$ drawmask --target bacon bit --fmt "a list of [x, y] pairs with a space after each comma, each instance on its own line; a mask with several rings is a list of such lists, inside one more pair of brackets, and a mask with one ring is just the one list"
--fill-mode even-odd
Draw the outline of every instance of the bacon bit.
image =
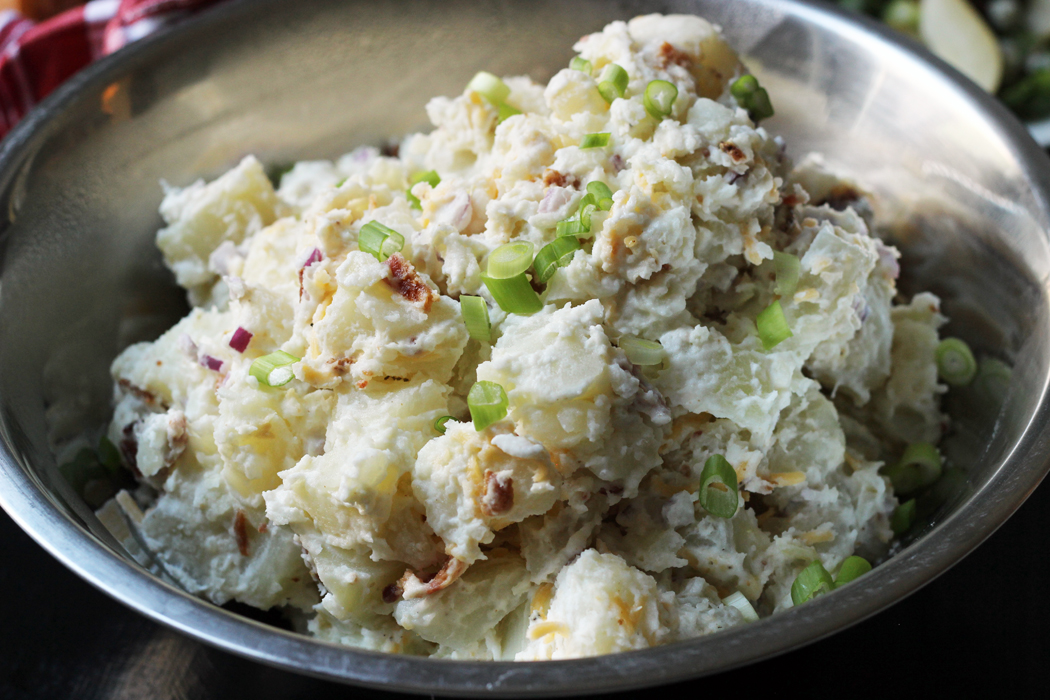
[[139, 421], [135, 421], [125, 426], [122, 431], [123, 437], [118, 446], [120, 452], [126, 465], [133, 471], [137, 477], [142, 476], [137, 467], [137, 451], [138, 445], [137, 440], [134, 435], [135, 424]]
[[400, 582], [395, 582], [385, 587], [382, 591], [382, 600], [386, 603], [394, 603], [402, 597], [403, 591], [400, 585]]
[[249, 552], [248, 545], [249, 545], [247, 529], [247, 518], [242, 510], [237, 510], [234, 520], [233, 528], [239, 552], [243, 556], [248, 556]]
[[823, 202], [838, 211], [845, 210], [848, 206], [862, 197], [862, 194], [853, 187], [847, 184], [839, 184], [834, 186]]
[[615, 173], [621, 172], [624, 168], [625, 164], [622, 157], [618, 154], [615, 154], [609, 159]]
[[514, 500], [513, 481], [509, 476], [504, 477], [487, 469], [484, 473], [485, 492], [481, 500], [481, 510], [485, 516], [497, 516], [507, 513], [513, 506]]
[[659, 47], [658, 57], [662, 68], [666, 69], [668, 65], [675, 64], [688, 69], [692, 66], [693, 61], [691, 56], [684, 52], [679, 50], [666, 41]]
[[421, 279], [413, 266], [399, 253], [395, 253], [386, 262], [392, 276], [385, 279], [386, 283], [392, 287], [396, 292], [410, 301], [422, 304], [425, 313], [429, 312], [430, 307], [434, 299], [434, 293]]
[[400, 144], [397, 142], [388, 142], [381, 147], [380, 154], [387, 157], [394, 158], [399, 157], [399, 150]]
[[746, 160], [746, 154], [737, 145], [730, 142], [723, 142], [719, 144], [719, 149], [728, 155], [733, 161], [738, 163]]
[[153, 406], [157, 405], [157, 397], [152, 393], [133, 384], [128, 379], [119, 379], [118, 384], [121, 388], [137, 397], [149, 406]]
[[569, 174], [568, 175], [552, 169], [545, 169], [543, 176], [543, 183], [545, 186], [574, 187], [578, 186], [578, 180], [575, 175]]
[[162, 366], [162, 362], [161, 360], [157, 360], [156, 362], [156, 366]]
[[405, 599], [416, 598], [433, 594], [445, 589], [457, 580], [468, 569], [468, 564], [451, 556], [434, 575], [420, 574], [408, 570], [396, 584]]
[[793, 207], [799, 204], [800, 200], [798, 196], [794, 194], [789, 194], [783, 198], [783, 204], [789, 207]]
[[344, 375], [348, 372], [350, 367], [355, 361], [353, 357], [343, 357], [338, 359], [332, 358], [328, 359], [326, 363], [330, 368], [332, 373], [336, 376], [340, 376]]
[[266, 533], [268, 530], [268, 521], [263, 521], [258, 527], [257, 529], [259, 533]]
[[368, 380], [362, 380], [357, 383], [357, 387], [360, 389], [365, 389], [368, 385]]
[[168, 442], [168, 448], [166, 451], [164, 463], [165, 467], [171, 467], [176, 462], [183, 452], [188, 442], [187, 423], [185, 415], [182, 411], [176, 410], [171, 412], [173, 416], [169, 418], [167, 434]]

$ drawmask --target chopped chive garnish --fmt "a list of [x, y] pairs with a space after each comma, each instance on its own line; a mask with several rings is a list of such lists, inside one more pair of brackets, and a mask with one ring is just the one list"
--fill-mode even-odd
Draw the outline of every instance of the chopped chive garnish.
[[759, 314], [756, 320], [757, 331], [764, 348], [768, 351], [772, 349], [780, 343], [793, 335], [788, 325], [779, 301], [775, 301]]
[[446, 433], [446, 429], [445, 424], [450, 420], [454, 420], [454, 417], [450, 415], [446, 415], [436, 419], [433, 425], [434, 429], [439, 433], [443, 435]]
[[611, 189], [603, 182], [596, 180], [588, 184], [586, 189], [588, 193], [593, 195], [597, 199], [599, 204], [599, 208], [605, 208], [600, 206], [602, 200], [607, 199], [611, 200], [613, 193]]
[[643, 366], [650, 366], [659, 365], [666, 359], [667, 355], [665, 350], [660, 343], [629, 335], [625, 335], [620, 338], [618, 345], [625, 353], [629, 361], [636, 365]]
[[588, 75], [592, 74], [593, 67], [591, 62], [579, 56], [575, 56], [570, 63], [570, 68], [584, 73]]
[[797, 576], [791, 587], [791, 597], [794, 605], [798, 606], [817, 596], [832, 592], [835, 582], [819, 560], [815, 560], [804, 569]]
[[269, 387], [278, 387], [288, 383], [295, 376], [290, 366], [301, 359], [280, 350], [256, 359], [250, 367], [249, 374], [254, 377], [262, 384]]
[[611, 104], [616, 98], [622, 98], [625, 94], [629, 80], [628, 75], [624, 69], [616, 64], [608, 64], [603, 70], [599, 78], [598, 89], [603, 98]]
[[896, 536], [901, 536], [911, 529], [915, 522], [917, 509], [916, 500], [913, 498], [898, 505], [891, 516], [890, 523], [891, 528]]
[[745, 622], [753, 622], [758, 620], [759, 616], [747, 598], [741, 592], [737, 591], [722, 599], [723, 603], [737, 609], [741, 614]]
[[459, 300], [461, 309], [461, 313], [469, 334], [474, 339], [485, 342], [491, 342], [491, 327], [487, 304], [483, 298], [477, 296], [461, 295]]
[[491, 252], [487, 263], [487, 273], [490, 278], [504, 279], [513, 277], [528, 270], [532, 263], [533, 257], [533, 245], [529, 242], [516, 242], [503, 245]]
[[643, 103], [647, 113], [655, 119], [662, 119], [670, 115], [678, 93], [677, 86], [665, 80], [653, 80], [648, 83], [644, 93]]
[[358, 245], [360, 250], [371, 254], [381, 262], [385, 261], [393, 254], [400, 251], [404, 244], [404, 236], [376, 221], [371, 221], [362, 227], [358, 236]]
[[869, 572], [872, 568], [871, 564], [864, 558], [857, 556], [850, 556], [843, 562], [835, 579], [833, 587], [837, 588], [846, 584]]
[[737, 476], [735, 470], [721, 454], [715, 454], [707, 459], [701, 474], [701, 483], [699, 493], [700, 504], [712, 515], [722, 518], [730, 518], [736, 513], [738, 506], [738, 489]]
[[509, 117], [521, 114], [521, 111], [508, 104], [504, 103], [499, 106], [497, 123], [501, 123]]
[[901, 495], [909, 495], [936, 482], [942, 471], [942, 460], [937, 448], [929, 443], [921, 442], [910, 444], [905, 450], [901, 459], [897, 464], [885, 469], [884, 472], [890, 479], [896, 492]]
[[558, 268], [568, 265], [577, 250], [580, 250], [581, 246], [576, 236], [561, 236], [545, 246], [537, 253], [534, 263], [534, 269], [539, 282], [546, 283], [553, 275]]
[[511, 90], [500, 78], [486, 71], [479, 71], [471, 80], [468, 84], [467, 88], [479, 94], [496, 107], [500, 107], [510, 94]]
[[543, 309], [543, 304], [538, 295], [531, 285], [525, 272], [514, 277], [508, 278], [495, 278], [485, 275], [481, 275], [481, 279], [497, 304], [504, 312], [525, 315], [534, 313]]
[[972, 382], [977, 373], [977, 363], [968, 345], [963, 341], [957, 338], [946, 338], [940, 342], [935, 351], [935, 355], [939, 376], [947, 383], [952, 386], [966, 386]]
[[603, 133], [591, 133], [584, 136], [580, 143], [579, 148], [583, 149], [596, 148], [603, 148], [609, 145], [610, 133], [605, 132]]
[[478, 432], [506, 417], [509, 405], [509, 399], [503, 387], [498, 383], [482, 380], [475, 383], [468, 393], [467, 401], [474, 427]]
[[730, 92], [740, 105], [748, 111], [752, 120], [757, 123], [774, 115], [774, 111], [770, 99], [766, 90], [760, 86], [756, 78], [751, 75], [744, 75], [734, 81], [730, 88]]
[[776, 284], [775, 289], [776, 293], [783, 297], [791, 297], [796, 291], [800, 275], [800, 261], [797, 256], [779, 251], [774, 251], [774, 261], [776, 273]]

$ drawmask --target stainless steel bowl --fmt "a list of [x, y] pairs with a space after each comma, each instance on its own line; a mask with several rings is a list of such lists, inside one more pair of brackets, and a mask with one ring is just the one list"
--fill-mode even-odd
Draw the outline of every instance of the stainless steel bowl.
[[[929, 582], [977, 546], [1016, 509], [1047, 472], [1050, 308], [1047, 295], [1050, 163], [1013, 116], [944, 64], [898, 41], [889, 31], [815, 4], [782, 0], [609, 1], [383, 2], [236, 0], [91, 66], [33, 112], [4, 142], [0, 156], [0, 463], [0, 504], [47, 550], [88, 581], [139, 611], [186, 634], [252, 659], [322, 677], [400, 690], [464, 695], [586, 693], [668, 682], [749, 663], [829, 635], [884, 608]], [[1015, 365], [1003, 408], [956, 405], [957, 443], [951, 453], [969, 475], [900, 553], [848, 588], [773, 618], [706, 638], [617, 656], [537, 664], [447, 662], [354, 651], [277, 630], [214, 607], [154, 578], [131, 561], [60, 477], [47, 441], [102, 423], [110, 403], [109, 362], [124, 343], [157, 334], [185, 311], [153, 245], [161, 178], [178, 185], [219, 173], [249, 152], [271, 163], [328, 156], [425, 126], [423, 107], [429, 96], [458, 92], [478, 68], [544, 80], [568, 61], [574, 39], [611, 21], [651, 11], [699, 13], [720, 24], [769, 88], [778, 113], [768, 127], [784, 135], [794, 156], [819, 149], [834, 169], [863, 181], [877, 196], [883, 221], [903, 223], [894, 230], [906, 254], [906, 288], [936, 290], [953, 320], [948, 331]]]

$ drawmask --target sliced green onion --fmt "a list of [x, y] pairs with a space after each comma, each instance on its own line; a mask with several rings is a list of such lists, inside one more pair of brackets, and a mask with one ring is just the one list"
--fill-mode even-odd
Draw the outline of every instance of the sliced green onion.
[[660, 365], [667, 357], [666, 351], [659, 342], [652, 341], [630, 335], [624, 335], [620, 339], [618, 344], [632, 363], [641, 366], [647, 366]]
[[593, 67], [591, 62], [579, 56], [575, 56], [570, 63], [570, 68], [584, 73], [589, 75], [593, 72]]
[[434, 429], [439, 433], [443, 435], [446, 433], [446, 429], [445, 424], [450, 420], [454, 420], [454, 417], [450, 415], [446, 415], [436, 419], [433, 425]]
[[670, 115], [678, 93], [677, 87], [668, 81], [662, 80], [653, 80], [648, 83], [644, 93], [643, 103], [647, 113], [655, 119], [662, 119]]
[[900, 461], [895, 465], [885, 469], [885, 473], [890, 479], [895, 491], [902, 495], [909, 495], [936, 482], [941, 475], [942, 469], [942, 460], [937, 448], [929, 443], [922, 442], [911, 444], [906, 448]]
[[791, 596], [794, 605], [798, 606], [817, 596], [831, 592], [834, 587], [834, 582], [831, 576], [823, 566], [820, 560], [815, 560], [799, 573], [791, 587]]
[[433, 170], [420, 172], [413, 175], [410, 179], [410, 185], [406, 192], [406, 196], [411, 206], [417, 209], [422, 209], [420, 200], [412, 194], [411, 187], [420, 182], [427, 182], [432, 188], [437, 187], [441, 180], [437, 172]]
[[376, 221], [371, 221], [362, 227], [358, 236], [358, 243], [359, 249], [374, 256], [381, 262], [389, 258], [392, 254], [400, 251], [404, 244], [404, 236]]
[[501, 246], [490, 253], [487, 265], [487, 275], [492, 278], [503, 279], [514, 277], [528, 270], [532, 263], [533, 257], [533, 244], [529, 242], [516, 242]]
[[793, 335], [788, 325], [779, 301], [775, 301], [759, 314], [756, 320], [756, 325], [759, 337], [764, 347], [768, 352], [780, 343]]
[[521, 273], [515, 277], [509, 278], [494, 278], [481, 274], [481, 279], [499, 307], [506, 312], [525, 315], [534, 313], [543, 309], [543, 304], [538, 295], [531, 285], [525, 273]]
[[103, 435], [100, 439], [98, 450], [98, 461], [112, 474], [119, 474], [121, 467], [121, 458], [118, 448], [109, 440], [107, 436]]
[[800, 261], [797, 256], [779, 251], [774, 251], [774, 261], [776, 272], [776, 293], [784, 297], [789, 297], [793, 295], [797, 288], [800, 275]]
[[733, 516], [737, 510], [739, 503], [737, 477], [735, 470], [721, 454], [715, 454], [707, 459], [701, 474], [701, 484], [699, 492], [699, 500], [704, 509], [716, 517], [729, 518]]
[[487, 342], [491, 341], [491, 327], [487, 304], [482, 297], [467, 295], [461, 295], [459, 300], [463, 319], [468, 330], [470, 337], [480, 341]]
[[509, 399], [503, 387], [498, 383], [482, 380], [475, 383], [468, 393], [467, 402], [475, 429], [480, 431], [506, 417], [509, 405]]
[[280, 350], [258, 358], [250, 365], [249, 374], [254, 377], [262, 384], [269, 387], [278, 387], [288, 383], [295, 376], [290, 366], [301, 359]]
[[600, 210], [607, 211], [611, 210], [613, 203], [612, 198], [603, 198], [598, 201], [598, 207]]
[[625, 94], [629, 80], [627, 72], [617, 64], [608, 64], [603, 70], [599, 78], [598, 89], [603, 98], [611, 104], [616, 98], [622, 98]]
[[588, 193], [594, 196], [594, 197], [600, 204], [601, 200], [606, 199], [611, 200], [613, 193], [611, 189], [604, 183], [598, 180], [596, 180], [589, 183], [586, 188]]
[[900, 536], [909, 531], [914, 524], [916, 517], [916, 500], [913, 498], [898, 505], [895, 509], [890, 519], [890, 525], [892, 530], [896, 536]]
[[521, 111], [508, 104], [504, 103], [499, 105], [497, 123], [501, 123], [509, 117], [521, 114]]
[[556, 236], [560, 237], [577, 236], [582, 234], [589, 233], [590, 227], [583, 227], [578, 218], [574, 216], [559, 222], [556, 227]]
[[538, 281], [545, 284], [558, 268], [568, 265], [571, 261], [575, 252], [582, 247], [575, 236], [561, 236], [543, 247], [536, 256], [534, 263], [534, 267]]
[[968, 345], [963, 341], [957, 338], [946, 338], [939, 343], [936, 349], [935, 354], [939, 377], [952, 386], [966, 386], [972, 382], [977, 373], [977, 363]]
[[1001, 404], [1007, 393], [1012, 375], [1012, 370], [1008, 364], [993, 358], [981, 358], [975, 382], [975, 389], [980, 390], [984, 397], [990, 399], [997, 404]]
[[501, 106], [510, 94], [511, 90], [500, 78], [486, 71], [480, 71], [471, 79], [466, 88], [478, 93], [493, 105], [497, 107]]
[[751, 75], [744, 75], [734, 81], [730, 88], [731, 94], [737, 99], [738, 103], [748, 111], [753, 121], [758, 122], [774, 115], [774, 111], [767, 92], [759, 84], [756, 78]]
[[835, 579], [834, 583], [835, 589], [850, 582], [871, 571], [872, 567], [870, 563], [864, 558], [857, 556], [850, 556], [843, 562]]
[[344, 177], [335, 184], [335, 188], [337, 189], [343, 186], [348, 179], [348, 177]]
[[583, 149], [596, 148], [603, 148], [609, 145], [610, 133], [606, 132], [600, 133], [591, 133], [584, 136], [580, 143], [579, 148]]
[[723, 603], [732, 607], [738, 610], [746, 622], [753, 622], [758, 620], [759, 616], [749, 601], [741, 592], [737, 591], [722, 599]]

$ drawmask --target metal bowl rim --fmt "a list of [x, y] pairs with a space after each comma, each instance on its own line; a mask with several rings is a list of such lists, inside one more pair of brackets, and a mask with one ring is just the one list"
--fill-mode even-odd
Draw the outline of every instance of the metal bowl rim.
[[[623, 690], [676, 681], [734, 668], [795, 649], [859, 622], [920, 589], [963, 558], [1005, 522], [1050, 471], [1050, 439], [1040, 435], [1050, 422], [1046, 377], [1036, 406], [1019, 440], [985, 484], [935, 528], [849, 588], [759, 622], [713, 635], [646, 650], [582, 659], [536, 663], [451, 661], [393, 655], [347, 648], [267, 626], [219, 608], [167, 584], [137, 568], [59, 510], [13, 454], [5, 426], [0, 424], [0, 504], [18, 525], [59, 561], [94, 587], [157, 622], [226, 651], [296, 673], [394, 691], [466, 695], [558, 695]], [[87, 67], [46, 98], [9, 134], [0, 147], [0, 192], [10, 191], [18, 174], [65, 114], [84, 94], [101, 88], [136, 67], [153, 64], [184, 47], [193, 47], [197, 36], [260, 11], [260, 2], [276, 5], [282, 0], [230, 0], [174, 27], [165, 29]], [[755, 0], [812, 23], [837, 25], [839, 31], [898, 53], [941, 74], [1009, 145], [1039, 196], [1044, 224], [1050, 217], [1044, 183], [1050, 183], [1050, 162], [1019, 121], [1001, 104], [923, 48], [878, 23], [811, 0]]]

